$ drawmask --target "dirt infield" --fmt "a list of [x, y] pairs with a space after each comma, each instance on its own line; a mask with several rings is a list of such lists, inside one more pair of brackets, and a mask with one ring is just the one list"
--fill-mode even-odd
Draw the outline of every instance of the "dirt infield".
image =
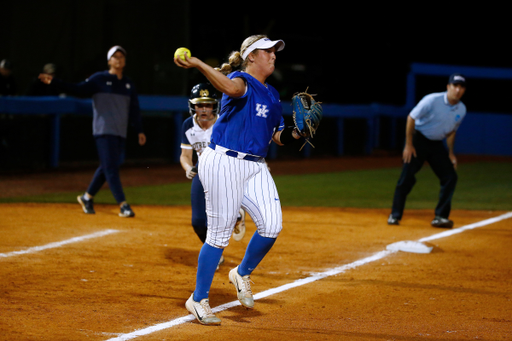
[[[95, 216], [82, 214], [76, 204], [2, 204], [0, 208], [2, 218], [0, 252], [5, 257], [0, 257], [0, 340], [106, 340], [188, 315], [183, 305], [194, 287], [196, 264], [200, 243], [189, 225], [190, 207], [138, 206], [136, 219], [119, 219], [116, 206], [99, 205]], [[512, 335], [512, 271], [510, 267], [512, 229], [510, 219], [429, 242], [435, 249], [429, 254], [397, 253], [329, 277], [258, 300], [253, 311], [237, 306], [218, 313], [223, 322], [220, 327], [201, 326], [196, 322], [188, 322], [136, 338], [140, 340], [174, 340], [243, 338], [250, 340], [474, 340], [510, 340]], [[384, 250], [388, 244], [402, 240], [414, 240], [442, 232], [429, 226], [430, 212], [410, 211], [399, 228], [385, 224], [387, 210], [284, 208], [285, 227], [274, 248], [252, 276], [254, 293], [263, 292], [345, 264], [350, 264]], [[224, 253], [226, 261], [216, 275], [210, 295], [212, 308], [233, 301], [237, 296], [228, 281], [228, 271], [239, 263], [249, 239], [247, 235], [241, 242], [232, 241]], [[111, 229], [119, 232], [25, 254], [11, 254], [15, 251], [62, 241]], [[452, 216], [459, 227], [499, 215], [504, 212], [455, 211]], [[248, 221], [248, 233], [252, 234], [255, 225]]]
[[[134, 220], [117, 217], [118, 207], [111, 205], [96, 205], [97, 215], [83, 215], [78, 204], [0, 204], [0, 340], [95, 340], [128, 339], [136, 329], [146, 332], [133, 340], [223, 340], [227, 339], [268, 340], [512, 340], [512, 276], [511, 259], [512, 217], [453, 235], [434, 239], [426, 244], [435, 247], [430, 254], [398, 252], [388, 254], [373, 261], [363, 261], [385, 250], [387, 245], [401, 240], [415, 240], [448, 231], [429, 227], [432, 211], [408, 210], [400, 226], [387, 226], [387, 210], [297, 208], [283, 207], [284, 229], [275, 246], [252, 276], [254, 293], [264, 293], [348, 264], [344, 271], [258, 299], [254, 310], [235, 306], [218, 313], [223, 325], [209, 328], [190, 320], [161, 330], [153, 326], [188, 316], [184, 304], [194, 288], [198, 252], [201, 246], [190, 225], [190, 207], [137, 206]], [[255, 226], [248, 221], [248, 235], [240, 242], [232, 241], [224, 252], [226, 261], [215, 276], [210, 295], [212, 307], [236, 301], [236, 294], [228, 279], [228, 271], [239, 263]], [[82, 190], [92, 172], [66, 173], [74, 182], [65, 185], [63, 174], [56, 183], [54, 173], [3, 178], [1, 183], [32, 184], [27, 191], [35, 195], [64, 185], [69, 190]], [[507, 213], [496, 211], [453, 211], [451, 217], [456, 223], [455, 229]], [[171, 167], [154, 171], [153, 181], [169, 181], [170, 173], [183, 178], [182, 170]], [[273, 173], [303, 170], [301, 160], [284, 164], [271, 163]], [[382, 158], [379, 166], [396, 167], [396, 158]], [[315, 165], [318, 169], [343, 167], [319, 160]], [[136, 178], [125, 169], [122, 181], [127, 185]], [[363, 168], [366, 161], [359, 160]], [[93, 234], [106, 231], [104, 235]]]

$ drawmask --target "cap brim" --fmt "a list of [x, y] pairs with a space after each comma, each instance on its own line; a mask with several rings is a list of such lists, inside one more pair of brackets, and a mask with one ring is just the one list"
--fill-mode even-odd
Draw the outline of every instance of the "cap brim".
[[212, 98], [208, 98], [202, 97], [204, 98], [195, 98], [190, 100], [191, 103], [194, 104], [199, 104], [203, 103], [210, 104], [214, 104], [218, 102], [214, 99]]
[[276, 52], [282, 51], [284, 49], [285, 45], [284, 41], [282, 40], [278, 40], [272, 41], [268, 39], [260, 39], [251, 45], [244, 53], [242, 57], [245, 60], [250, 53], [255, 50], [260, 49], [268, 49], [274, 47], [276, 48]]
[[274, 47], [276, 48], [276, 51], [280, 51], [284, 49], [285, 44], [283, 40], [275, 40], [277, 41], [272, 41], [266, 42], [261, 46], [260, 47], [256, 47], [256, 49], [266, 49]]

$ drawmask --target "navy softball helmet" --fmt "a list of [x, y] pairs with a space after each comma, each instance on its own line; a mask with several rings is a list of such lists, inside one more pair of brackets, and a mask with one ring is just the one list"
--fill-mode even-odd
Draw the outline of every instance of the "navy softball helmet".
[[198, 104], [205, 103], [209, 104], [213, 104], [213, 110], [214, 114], [218, 114], [219, 110], [219, 103], [217, 93], [215, 89], [211, 84], [207, 83], [199, 83], [192, 88], [189, 99], [189, 111], [192, 116], [196, 113], [195, 109], [195, 105]]

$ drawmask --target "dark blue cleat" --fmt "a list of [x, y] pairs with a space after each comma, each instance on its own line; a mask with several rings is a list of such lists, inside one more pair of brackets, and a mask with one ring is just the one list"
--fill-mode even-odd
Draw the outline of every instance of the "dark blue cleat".
[[119, 216], [122, 217], [134, 217], [135, 215], [135, 214], [132, 210], [129, 204], [126, 203], [121, 206]]
[[87, 214], [95, 214], [95, 211], [93, 207], [93, 200], [92, 198], [88, 200], [87, 200], [84, 195], [79, 195], [77, 198], [77, 200], [80, 204], [82, 207], [83, 211]]

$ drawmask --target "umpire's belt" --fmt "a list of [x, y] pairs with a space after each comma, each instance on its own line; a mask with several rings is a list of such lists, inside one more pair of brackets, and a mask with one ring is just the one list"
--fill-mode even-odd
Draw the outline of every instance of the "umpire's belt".
[[256, 162], [260, 162], [260, 161], [264, 160], [264, 157], [248, 154], [227, 149], [227, 148], [217, 145], [213, 142], [208, 146], [217, 152], [221, 154], [223, 154], [240, 159]]

